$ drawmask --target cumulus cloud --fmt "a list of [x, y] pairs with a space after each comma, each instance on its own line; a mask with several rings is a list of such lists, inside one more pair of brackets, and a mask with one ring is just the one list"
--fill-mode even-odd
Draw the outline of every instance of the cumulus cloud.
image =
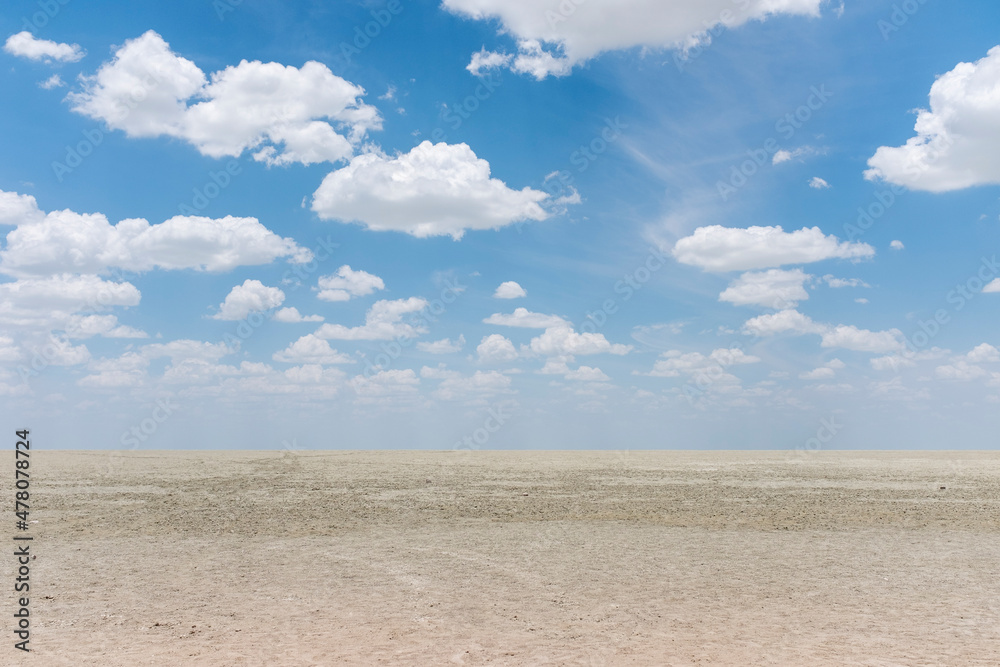
[[503, 66], [539, 79], [568, 74], [572, 68], [604, 52], [634, 48], [665, 49], [670, 48], [687, 49], [710, 41], [710, 31], [722, 26], [730, 29], [777, 14], [818, 16], [822, 0], [752, 0], [736, 3], [725, 0], [589, 0], [585, 2], [538, 2], [534, 0], [444, 0], [443, 7], [454, 13], [471, 19], [500, 21], [501, 31], [517, 39], [517, 52], [513, 54], [483, 50], [473, 56], [468, 69], [477, 74], [483, 70]]
[[836, 371], [845, 368], [845, 363], [838, 359], [834, 359], [824, 365], [813, 370], [799, 375], [799, 379], [812, 380], [823, 380], [835, 377]]
[[743, 271], [776, 267], [789, 264], [801, 264], [833, 259], [856, 259], [872, 257], [876, 253], [870, 245], [862, 243], [841, 242], [836, 236], [824, 234], [818, 227], [806, 228], [787, 233], [779, 226], [766, 227], [730, 228], [714, 225], [696, 229], [691, 235], [678, 240], [672, 253], [679, 262], [700, 267], [704, 270], [714, 272]]
[[815, 189], [828, 189], [832, 186], [824, 179], [819, 177], [812, 177], [808, 183], [809, 187]]
[[893, 240], [890, 244], [890, 248], [894, 250], [903, 250], [905, 247], [901, 241], [897, 240]]
[[235, 286], [226, 297], [217, 314], [213, 315], [213, 319], [235, 321], [243, 320], [252, 312], [261, 312], [276, 308], [284, 302], [285, 295], [280, 289], [266, 286], [257, 280], [248, 279], [241, 285]]
[[325, 319], [322, 316], [318, 315], [303, 316], [295, 307], [286, 307], [277, 311], [272, 318], [274, 321], [286, 323], [298, 323], [321, 322]]
[[823, 276], [823, 279], [829, 287], [834, 288], [861, 287], [870, 288], [870, 285], [860, 279], [855, 278], [851, 279], [841, 279], [828, 274]]
[[233, 352], [224, 342], [212, 343], [188, 339], [180, 339], [166, 343], [157, 343], [146, 345], [141, 348], [141, 355], [148, 359], [153, 359], [165, 357], [170, 358], [172, 363], [178, 363], [186, 360], [211, 361], [216, 361]]
[[816, 334], [821, 336], [821, 346], [829, 348], [839, 348], [862, 352], [887, 353], [904, 350], [903, 335], [900, 330], [872, 331], [851, 325], [832, 325], [815, 322], [807, 316], [791, 308], [779, 312], [760, 316], [747, 321], [743, 327], [744, 333], [760, 336], [767, 336], [790, 332], [798, 335], [807, 334]]
[[318, 299], [329, 301], [347, 301], [353, 297], [369, 295], [377, 290], [385, 289], [384, 281], [378, 276], [362, 271], [355, 271], [348, 265], [343, 265], [338, 270], [336, 274], [320, 277], [318, 281]]
[[807, 300], [809, 296], [803, 284], [812, 277], [799, 269], [790, 270], [772, 269], [764, 272], [748, 272], [743, 274], [719, 295], [719, 300], [729, 302], [735, 305], [755, 305], [779, 309], [794, 307], [800, 301]]
[[419, 342], [416, 347], [420, 351], [431, 354], [452, 354], [461, 351], [465, 344], [465, 340], [464, 335], [460, 335], [458, 339], [454, 341], [448, 338], [430, 342]]
[[1000, 278], [997, 278], [986, 284], [982, 290], [983, 293], [1000, 293]]
[[791, 151], [782, 149], [775, 152], [772, 158], [772, 165], [778, 165], [799, 158], [822, 152], [810, 146], [804, 146]]
[[1000, 350], [993, 346], [987, 343], [982, 343], [969, 352], [966, 356], [969, 361], [975, 363], [1000, 362]]
[[253, 218], [226, 217], [218, 219], [196, 216], [175, 216], [161, 223], [152, 225], [144, 219], [126, 219], [113, 226], [101, 213], [81, 214], [67, 209], [44, 214], [28, 206], [34, 204], [34, 198], [15, 199], [6, 192], [7, 202], [0, 201], [0, 220], [20, 216], [15, 222], [18, 226], [7, 235], [6, 247], [0, 253], [0, 271], [14, 276], [45, 275], [70, 271], [94, 275], [111, 268], [142, 272], [156, 268], [172, 270], [227, 271], [239, 266], [268, 264], [283, 256], [296, 263], [311, 261], [312, 252], [298, 246], [292, 239], [279, 237]]
[[457, 374], [448, 374], [441, 382], [433, 396], [441, 400], [478, 399], [499, 394], [511, 393], [511, 378], [497, 371], [477, 371], [467, 378]]
[[274, 353], [272, 357], [275, 361], [287, 363], [328, 365], [333, 364], [344, 364], [353, 362], [352, 358], [333, 349], [328, 341], [318, 337], [313, 334], [309, 334], [300, 338], [285, 349]]
[[738, 348], [719, 348], [707, 355], [696, 352], [692, 353], [684, 353], [678, 350], [671, 350], [662, 354], [660, 359], [656, 361], [652, 370], [648, 375], [652, 377], [677, 377], [683, 374], [692, 375], [710, 373], [713, 381], [727, 374], [729, 380], [737, 380], [734, 376], [724, 373], [725, 369], [733, 366], [758, 363], [762, 360], [758, 357], [747, 354]]
[[44, 90], [50, 90], [61, 87], [64, 87], [66, 84], [58, 74], [54, 74], [37, 85]]
[[411, 297], [407, 299], [378, 301], [367, 311], [364, 325], [351, 328], [338, 324], [324, 324], [315, 332], [318, 337], [326, 339], [353, 340], [389, 340], [401, 337], [413, 338], [426, 332], [425, 328], [403, 322], [403, 318], [408, 314], [420, 312], [429, 305], [426, 299]]
[[495, 313], [484, 319], [484, 323], [503, 326], [527, 328], [538, 328], [542, 329], [553, 327], [569, 326], [568, 322], [559, 316], [542, 314], [529, 311], [525, 308], [521, 307], [515, 309], [513, 313], [509, 314]]
[[334, 162], [349, 158], [368, 130], [380, 128], [381, 120], [376, 109], [359, 101], [366, 91], [334, 74], [323, 64], [310, 60], [300, 68], [246, 60], [207, 76], [196, 64], [174, 53], [160, 35], [151, 30], [127, 42], [94, 75], [83, 78], [83, 89], [68, 96], [73, 111], [105, 123], [131, 137], [169, 136], [187, 141], [209, 157], [238, 156], [250, 149], [255, 160], [277, 165]]
[[930, 109], [918, 110], [914, 136], [898, 147], [881, 146], [869, 160], [865, 177], [871, 180], [880, 179], [915, 190], [946, 192], [979, 185], [1000, 183], [1000, 85], [1000, 46], [995, 46], [979, 61], [972, 63], [961, 62], [952, 70], [937, 78], [931, 87], [929, 97]]
[[564, 325], [548, 328], [541, 335], [532, 339], [528, 347], [532, 353], [545, 356], [568, 357], [579, 355], [608, 354], [621, 355], [628, 354], [633, 348], [628, 345], [610, 343], [603, 334], [595, 333], [578, 333], [568, 326]]
[[0, 322], [4, 327], [31, 330], [64, 330], [86, 338], [86, 332], [112, 337], [141, 337], [145, 335], [127, 327], [119, 328], [116, 317], [107, 315], [95, 320], [77, 314], [86, 311], [96, 313], [115, 307], [138, 306], [141, 296], [139, 291], [132, 283], [108, 281], [93, 275], [59, 274], [42, 278], [27, 278], [0, 284]]
[[478, 362], [490, 364], [511, 362], [519, 357], [518, 353], [511, 341], [505, 337], [499, 334], [492, 334], [484, 337], [476, 349]]
[[467, 144], [452, 145], [425, 141], [407, 153], [391, 157], [379, 152], [370, 152], [355, 156], [348, 165], [327, 175], [313, 196], [312, 208], [320, 218], [359, 223], [374, 231], [401, 231], [420, 238], [448, 235], [457, 240], [469, 230], [495, 229], [524, 220], [543, 220], [550, 216], [540, 204], [548, 198], [547, 193], [526, 187], [521, 190], [510, 189], [499, 179], [491, 178], [489, 162], [478, 158]]
[[526, 297], [527, 295], [526, 291], [515, 281], [507, 281], [500, 284], [495, 291], [493, 297], [499, 299], [513, 299]]
[[935, 375], [940, 379], [952, 381], [970, 381], [989, 376], [988, 372], [980, 366], [960, 360], [951, 364], [939, 366], [935, 369]]
[[85, 56], [86, 52], [77, 44], [58, 43], [54, 41], [36, 38], [29, 31], [23, 31], [9, 36], [4, 46], [4, 51], [12, 55], [36, 61], [55, 62], [77, 62]]

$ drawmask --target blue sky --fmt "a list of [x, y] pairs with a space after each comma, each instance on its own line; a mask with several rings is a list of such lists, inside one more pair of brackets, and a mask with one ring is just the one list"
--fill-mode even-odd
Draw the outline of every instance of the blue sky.
[[774, 448], [975, 448], [995, 446], [1000, 400], [1000, 269], [994, 261], [1000, 241], [1000, 7], [992, 3], [713, 0], [354, 2], [190, 1], [122, 9], [116, 3], [9, 2], [2, 11], [0, 135], [0, 380], [5, 424], [30, 427], [51, 448]]

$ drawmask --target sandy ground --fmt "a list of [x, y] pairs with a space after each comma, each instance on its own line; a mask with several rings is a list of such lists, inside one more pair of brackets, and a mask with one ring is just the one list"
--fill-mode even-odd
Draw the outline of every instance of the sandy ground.
[[[999, 665], [1000, 661], [1000, 453], [956, 453], [566, 452], [228, 452], [33, 452], [32, 595], [34, 653], [27, 657], [13, 649], [11, 613], [5, 612], [0, 665], [152, 665]], [[5, 610], [13, 609], [14, 557], [0, 558]]]

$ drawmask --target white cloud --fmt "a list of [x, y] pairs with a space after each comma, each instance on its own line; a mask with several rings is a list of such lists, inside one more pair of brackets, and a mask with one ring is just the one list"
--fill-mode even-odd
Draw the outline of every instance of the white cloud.
[[868, 361], [874, 370], [881, 371], [890, 371], [897, 372], [902, 369], [912, 367], [916, 365], [915, 361], [901, 355], [890, 355], [881, 357], [873, 358]]
[[798, 334], [811, 333], [819, 334], [825, 330], [825, 326], [815, 322], [807, 316], [793, 309], [787, 309], [776, 313], [762, 315], [749, 320], [742, 326], [745, 333], [763, 337], [788, 332], [793, 332]]
[[66, 84], [58, 74], [54, 74], [37, 85], [44, 90], [51, 90], [55, 88], [64, 87]]
[[45, 218], [45, 214], [38, 207], [36, 199], [32, 196], [0, 190], [0, 225], [16, 225], [39, 222]]
[[76, 62], [82, 59], [87, 53], [77, 44], [69, 44], [36, 38], [29, 31], [24, 31], [11, 35], [6, 41], [3, 50], [12, 55], [38, 61], [43, 60], [47, 62]]
[[275, 361], [287, 363], [306, 364], [315, 364], [324, 365], [353, 363], [352, 358], [333, 349], [328, 341], [311, 334], [309, 334], [300, 338], [285, 349], [274, 353], [272, 357]]
[[489, 68], [506, 66], [517, 72], [530, 74], [537, 79], [568, 74], [571, 68], [605, 52], [640, 47], [653, 49], [690, 48], [710, 41], [709, 31], [718, 31], [721, 25], [731, 30], [751, 20], [763, 20], [772, 15], [783, 14], [818, 16], [822, 0], [749, 0], [734, 3], [729, 0], [675, 0], [669, 3], [658, 0], [599, 0], [555, 2], [538, 2], [534, 0], [444, 0], [443, 7], [456, 14], [478, 20], [499, 20], [502, 31], [517, 39], [517, 55], [485, 51], [474, 54], [468, 69], [474, 73]]
[[577, 355], [605, 354], [624, 355], [633, 349], [630, 345], [612, 344], [600, 333], [577, 333], [567, 325], [546, 328], [543, 334], [531, 340], [529, 348], [532, 353], [547, 356], [571, 357]]
[[493, 296], [494, 298], [501, 299], [513, 299], [526, 297], [527, 295], [526, 291], [515, 281], [507, 281], [500, 284], [497, 288]]
[[500, 394], [511, 393], [511, 378], [497, 371], [477, 371], [472, 376], [464, 377], [457, 374], [450, 374], [444, 378], [438, 388], [433, 394], [437, 398], [444, 400], [450, 400], [478, 398]]
[[318, 281], [319, 299], [329, 301], [347, 301], [352, 297], [369, 295], [377, 290], [385, 289], [384, 281], [378, 276], [362, 271], [355, 271], [348, 265], [343, 265], [338, 270], [336, 274], [320, 277]]
[[813, 370], [799, 375], [799, 379], [812, 380], [817, 380], [830, 379], [836, 376], [836, 371], [845, 368], [845, 363], [838, 359], [834, 359], [824, 365]]
[[83, 91], [68, 95], [73, 111], [104, 122], [132, 137], [169, 136], [186, 140], [209, 157], [238, 156], [247, 150], [253, 151], [254, 159], [271, 164], [334, 162], [349, 158], [367, 131], [380, 128], [381, 120], [376, 109], [359, 101], [365, 90], [333, 74], [324, 64], [309, 60], [301, 68], [246, 60], [208, 76], [192, 62], [175, 54], [157, 32], [149, 31], [118, 49], [112, 60], [103, 64], [94, 76], [84, 77]]
[[142, 356], [148, 359], [167, 357], [175, 364], [186, 360], [211, 361], [216, 361], [233, 352], [224, 342], [212, 343], [187, 339], [180, 339], [166, 343], [156, 343], [143, 346], [141, 350]]
[[397, 397], [403, 395], [416, 393], [420, 380], [412, 369], [392, 369], [378, 372], [367, 378], [361, 375], [355, 376], [351, 381], [351, 386], [359, 397], [372, 398]]
[[804, 146], [791, 151], [783, 149], [776, 151], [772, 158], [772, 164], [777, 165], [802, 157], [816, 154], [821, 152], [810, 146]]
[[808, 183], [809, 187], [815, 189], [829, 189], [831, 186], [826, 180], [819, 177], [812, 177]]
[[953, 364], [938, 366], [935, 370], [935, 374], [939, 379], [955, 381], [969, 381], [989, 376], [987, 371], [979, 366], [963, 361], [958, 361]]
[[1000, 350], [990, 344], [982, 343], [969, 352], [966, 356], [969, 362], [978, 363], [1000, 362]]
[[759, 357], [747, 354], [737, 348], [718, 348], [706, 356], [698, 352], [684, 353], [678, 350], [671, 350], [666, 352], [656, 361], [652, 370], [648, 375], [652, 377], [677, 377], [681, 375], [711, 374], [713, 382], [725, 376], [725, 382], [738, 382], [737, 378], [722, 371], [732, 366], [752, 364], [761, 362]]
[[539, 204], [549, 197], [545, 192], [526, 187], [521, 190], [510, 189], [504, 182], [490, 176], [490, 164], [485, 160], [478, 158], [468, 145], [424, 142], [407, 153], [391, 157], [379, 152], [369, 152], [354, 157], [348, 165], [327, 175], [313, 196], [312, 208], [321, 218], [360, 223], [375, 231], [401, 231], [420, 238], [448, 235], [457, 240], [468, 230], [496, 229], [520, 221], [545, 219], [550, 216]]
[[274, 321], [286, 323], [298, 323], [321, 322], [325, 319], [322, 316], [318, 315], [303, 316], [295, 307], [286, 307], [277, 311], [272, 318]]
[[461, 351], [465, 344], [465, 340], [464, 335], [460, 335], [458, 339], [454, 341], [448, 338], [430, 342], [419, 342], [416, 347], [420, 351], [431, 354], [452, 354]]
[[816, 262], [828, 259], [857, 259], [871, 257], [876, 253], [869, 244], [842, 242], [833, 235], [827, 236], [817, 227], [802, 229], [787, 233], [779, 226], [768, 227], [730, 228], [714, 225], [696, 229], [693, 234], [676, 242], [672, 255], [681, 263], [697, 266], [707, 271], [722, 272], [770, 268], [784, 265]]
[[241, 285], [235, 286], [226, 297], [217, 314], [213, 315], [213, 319], [233, 321], [243, 320], [252, 312], [261, 312], [276, 308], [284, 302], [285, 295], [280, 289], [266, 286], [257, 280], [248, 279]]
[[559, 316], [542, 314], [529, 311], [525, 308], [520, 307], [515, 309], [513, 313], [509, 314], [495, 313], [484, 319], [484, 323], [503, 326], [529, 328], [538, 328], [543, 329], [553, 327], [569, 326], [569, 322]]
[[0, 253], [0, 271], [17, 276], [61, 273], [68, 271], [93, 274], [115, 267], [131, 271], [148, 271], [152, 269], [192, 269], [204, 271], [227, 271], [239, 266], [267, 264], [282, 256], [299, 263], [309, 261], [313, 255], [289, 238], [281, 238], [252, 218], [225, 217], [218, 219], [194, 216], [175, 216], [162, 223], [151, 225], [145, 219], [126, 219], [113, 226], [103, 214], [80, 214], [69, 210], [55, 211], [39, 217], [26, 207], [24, 199], [9, 199], [5, 208], [0, 201], [0, 219], [20, 214], [22, 222], [7, 235], [6, 247]]
[[412, 297], [408, 299], [376, 301], [366, 313], [365, 325], [352, 328], [337, 324], [324, 324], [315, 332], [318, 337], [326, 339], [353, 340], [389, 340], [402, 337], [413, 338], [426, 331], [424, 327], [410, 325], [402, 321], [405, 315], [422, 311], [428, 304], [427, 300], [417, 297]]
[[919, 110], [915, 126], [916, 135], [899, 147], [881, 146], [869, 160], [865, 177], [871, 180], [880, 179], [915, 190], [945, 192], [979, 185], [1000, 183], [1000, 85], [1000, 45], [989, 50], [987, 56], [974, 63], [960, 63], [952, 70], [937, 78], [929, 92], [930, 109]]
[[[74, 330], [82, 332], [99, 325], [97, 320], [86, 320], [75, 314], [86, 311], [96, 312], [119, 306], [137, 306], [141, 297], [139, 290], [128, 282], [110, 282], [93, 275], [61, 274], [43, 278], [28, 278], [0, 284], [0, 322], [4, 327], [33, 330]], [[105, 319], [100, 321], [105, 328], [99, 333], [110, 335], [117, 325], [117, 320]], [[133, 330], [126, 327], [113, 335], [119, 336]]]
[[893, 240], [890, 244], [890, 248], [894, 250], [903, 250], [905, 247], [901, 241], [897, 240]]
[[74, 315], [64, 327], [67, 336], [74, 339], [87, 338], [100, 335], [109, 338], [147, 338], [148, 334], [135, 328], [119, 324], [117, 316], [112, 315]]
[[1000, 278], [996, 278], [984, 286], [982, 290], [983, 293], [1000, 293]]
[[872, 331], [858, 328], [852, 325], [838, 325], [822, 333], [822, 347], [831, 347], [863, 352], [884, 353], [899, 351], [904, 349], [903, 335], [897, 328], [885, 331]]
[[860, 279], [855, 278], [851, 279], [847, 279], [837, 278], [829, 274], [822, 277], [829, 287], [834, 288], [859, 287], [870, 288], [870, 285]]
[[788, 270], [772, 269], [764, 272], [747, 272], [731, 283], [727, 289], [720, 294], [719, 300], [729, 302], [735, 305], [756, 305], [779, 309], [794, 307], [800, 301], [807, 300], [809, 296], [803, 284], [812, 277], [800, 269]]
[[856, 303], [864, 305], [869, 303], [869, 299], [861, 297], [863, 298], [857, 298], [854, 300]]
[[474, 53], [469, 64], [466, 69], [474, 75], [481, 76], [485, 70], [497, 69], [508, 64], [514, 58], [507, 54], [487, 51], [484, 46], [480, 52]]
[[886, 353], [904, 350], [903, 335], [897, 328], [886, 331], [872, 331], [849, 325], [838, 325], [834, 326], [816, 322], [798, 311], [790, 309], [753, 318], [745, 323], [743, 329], [745, 333], [760, 336], [766, 336], [789, 332], [799, 335], [806, 334], [816, 334], [822, 336], [821, 347], [838, 348], [865, 352]]
[[511, 341], [505, 337], [499, 334], [492, 334], [484, 337], [476, 350], [479, 363], [504, 363], [512, 361], [518, 358], [518, 353]]

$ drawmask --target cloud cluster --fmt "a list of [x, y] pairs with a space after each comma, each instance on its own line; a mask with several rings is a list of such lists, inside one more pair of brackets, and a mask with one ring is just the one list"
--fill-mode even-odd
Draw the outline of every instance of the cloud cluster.
[[478, 20], [498, 20], [504, 32], [517, 39], [517, 52], [512, 54], [484, 50], [474, 55], [468, 69], [477, 75], [486, 69], [503, 67], [541, 79], [568, 74], [574, 66], [605, 52], [640, 47], [656, 49], [667, 48], [688, 48], [710, 41], [709, 31], [725, 28], [735, 28], [752, 20], [762, 20], [776, 14], [818, 16], [823, 0], [694, 0], [566, 0], [562, 2], [539, 2], [535, 0], [444, 0], [443, 7], [456, 14]]
[[210, 157], [238, 156], [249, 149], [256, 160], [276, 165], [334, 162], [349, 158], [367, 131], [380, 128], [381, 120], [376, 109], [359, 101], [366, 91], [334, 74], [322, 63], [309, 61], [300, 68], [245, 60], [207, 76], [196, 64], [174, 53], [160, 35], [151, 30], [127, 42], [94, 75], [84, 78], [83, 89], [68, 96], [72, 110], [134, 137], [168, 136], [183, 139]]
[[905, 350], [902, 331], [895, 329], [880, 331], [873, 331], [850, 325], [832, 325], [816, 322], [809, 317], [793, 309], [787, 309], [775, 313], [763, 315], [747, 321], [743, 326], [744, 333], [764, 337], [784, 333], [792, 333], [797, 335], [810, 334], [821, 335], [821, 347], [842, 349], [883, 354]]
[[406, 315], [420, 312], [429, 304], [424, 298], [411, 297], [407, 299], [393, 300], [382, 300], [375, 302], [367, 312], [364, 325], [352, 328], [337, 324], [324, 324], [316, 332], [316, 336], [325, 339], [352, 340], [390, 340], [403, 337], [414, 338], [427, 331], [423, 326], [410, 324], [403, 321]]
[[101, 213], [81, 214], [67, 209], [44, 214], [37, 207], [34, 198], [19, 196], [14, 193], [0, 193], [0, 219], [18, 226], [7, 235], [6, 247], [0, 253], [0, 271], [15, 276], [50, 275], [61, 272], [96, 274], [112, 268], [141, 272], [155, 269], [192, 269], [202, 271], [227, 271], [239, 266], [267, 264], [283, 256], [298, 264], [310, 261], [313, 255], [289, 238], [282, 238], [267, 229], [255, 218], [226, 217], [217, 219], [195, 216], [175, 216], [161, 223], [151, 224], [145, 219], [126, 219], [113, 226]]
[[336, 274], [320, 277], [318, 281], [318, 299], [335, 302], [347, 301], [354, 297], [365, 296], [379, 290], [385, 289], [384, 281], [378, 276], [362, 271], [355, 271], [348, 265], [343, 265], [338, 270]]

